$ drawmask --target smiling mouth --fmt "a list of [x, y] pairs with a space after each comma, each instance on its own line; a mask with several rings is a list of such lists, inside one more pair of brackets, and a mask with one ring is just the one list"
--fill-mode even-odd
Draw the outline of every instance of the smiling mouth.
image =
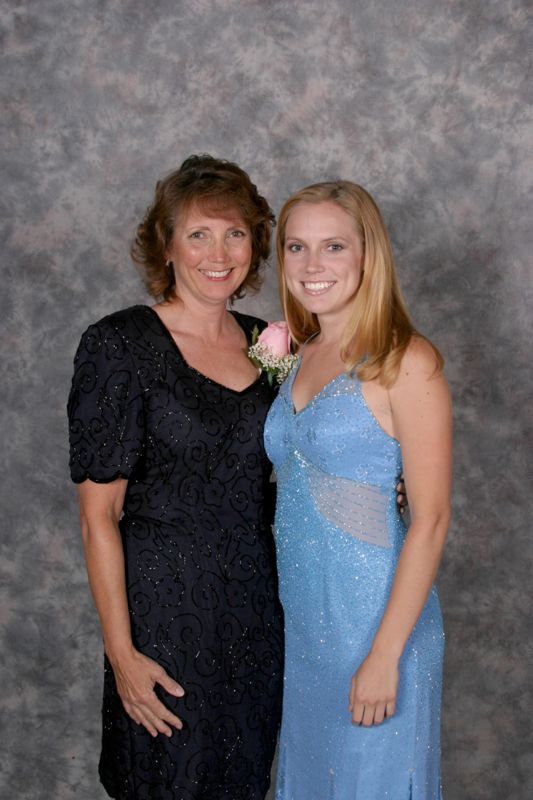
[[210, 280], [219, 281], [224, 280], [232, 271], [232, 267], [224, 270], [200, 270], [200, 272]]
[[323, 281], [321, 282], [303, 282], [302, 284], [306, 292], [313, 294], [321, 294], [325, 292], [335, 285], [335, 281], [331, 281], [327, 282]]

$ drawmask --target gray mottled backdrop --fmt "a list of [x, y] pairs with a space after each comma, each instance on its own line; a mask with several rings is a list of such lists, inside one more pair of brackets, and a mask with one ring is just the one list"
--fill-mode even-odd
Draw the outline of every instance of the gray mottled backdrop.
[[[242, 0], [1, 0], [2, 169], [0, 196], [2, 240], [1, 328], [4, 353], [2, 372], [1, 494], [1, 797], [29, 800], [95, 800], [104, 796], [96, 778], [101, 682], [101, 647], [82, 562], [74, 488], [68, 480], [65, 407], [75, 343], [86, 324], [115, 309], [144, 300], [143, 290], [128, 257], [129, 242], [157, 178], [194, 151], [235, 159], [248, 170], [276, 209], [288, 193], [313, 180], [343, 175], [365, 184], [380, 202], [391, 232], [403, 287], [417, 323], [443, 349], [455, 398], [456, 440], [455, 515], [440, 582], [448, 636], [443, 731], [443, 760], [446, 800], [529, 800], [533, 793], [531, 666], [532, 476], [531, 376], [532, 142], [532, 3], [527, 0]], [[244, 300], [243, 308], [273, 318], [279, 314], [273, 268], [259, 297]]]

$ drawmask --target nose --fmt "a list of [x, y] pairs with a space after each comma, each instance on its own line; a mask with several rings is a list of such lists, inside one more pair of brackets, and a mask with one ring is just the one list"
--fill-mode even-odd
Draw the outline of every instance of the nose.
[[308, 257], [305, 267], [306, 271], [310, 274], [320, 273], [320, 272], [324, 271], [324, 267], [321, 261], [320, 253], [316, 251], [310, 251]]
[[226, 245], [226, 240], [225, 236], [221, 237], [214, 237], [211, 242], [210, 252], [209, 256], [211, 261], [217, 263], [224, 263], [228, 260], [228, 255]]

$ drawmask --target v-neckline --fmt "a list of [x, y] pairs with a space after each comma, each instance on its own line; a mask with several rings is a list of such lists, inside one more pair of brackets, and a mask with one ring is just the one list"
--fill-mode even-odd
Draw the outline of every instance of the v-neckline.
[[298, 363], [292, 374], [292, 380], [290, 384], [289, 391], [290, 404], [293, 417], [298, 417], [317, 401], [325, 392], [327, 389], [341, 378], [347, 374], [345, 371], [339, 373], [323, 385], [320, 390], [311, 397], [307, 403], [297, 410], [294, 403], [293, 394], [294, 383], [302, 363], [302, 355], [300, 355]]
[[324, 395], [328, 389], [344, 376], [349, 376], [352, 380], [356, 380], [359, 385], [359, 389], [358, 393], [363, 407], [381, 434], [400, 447], [400, 441], [390, 434], [384, 429], [379, 421], [370, 407], [361, 390], [361, 382], [356, 376], [347, 372], [341, 372], [321, 387], [319, 391], [311, 397], [309, 401], [300, 409], [296, 410], [293, 399], [293, 388], [295, 380], [301, 365], [301, 355], [300, 360], [290, 376], [291, 381], [288, 387], [289, 403], [293, 418], [297, 418], [302, 414]]
[[[175, 340], [170, 331], [153, 306], [143, 306], [150, 311], [153, 317], [155, 317], [163, 333], [186, 367], [200, 378], [214, 385], [238, 396], [244, 394], [254, 387], [260, 382], [262, 375], [260, 370], [255, 380], [241, 390], [234, 389], [206, 375], [196, 368], [188, 363]], [[228, 310], [235, 320], [237, 324], [244, 334], [248, 345], [250, 345], [250, 340], [247, 332], [240, 323], [235, 312]]]

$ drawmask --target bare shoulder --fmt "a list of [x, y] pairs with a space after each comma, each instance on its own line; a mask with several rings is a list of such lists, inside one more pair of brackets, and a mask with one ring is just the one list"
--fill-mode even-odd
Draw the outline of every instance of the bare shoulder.
[[437, 355], [429, 342], [421, 337], [413, 337], [402, 359], [397, 379], [389, 391], [390, 402], [396, 437], [405, 447], [410, 442], [416, 441], [421, 444], [431, 442], [433, 437], [441, 435], [446, 442], [450, 439], [451, 423], [451, 399], [448, 385], [441, 368]]
[[395, 387], [399, 387], [413, 381], [428, 380], [441, 380], [445, 382], [444, 376], [436, 353], [429, 341], [419, 336], [413, 336], [402, 358]]
[[436, 353], [431, 344], [425, 339], [419, 336], [414, 336], [409, 344], [403, 356], [396, 381], [389, 391], [392, 408], [397, 410], [404, 408], [410, 413], [416, 409], [420, 411], [428, 404], [436, 403], [444, 408], [450, 405], [450, 397], [449, 388]]

